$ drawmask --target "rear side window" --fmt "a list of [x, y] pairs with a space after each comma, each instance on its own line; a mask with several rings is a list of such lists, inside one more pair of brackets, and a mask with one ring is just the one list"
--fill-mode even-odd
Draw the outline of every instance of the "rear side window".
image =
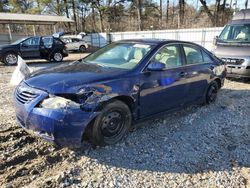
[[182, 66], [182, 63], [180, 58], [179, 47], [176, 45], [167, 45], [158, 51], [155, 55], [153, 60], [156, 61], [158, 61], [165, 64], [166, 66], [166, 68], [174, 68]]
[[51, 37], [43, 37], [42, 40], [43, 43], [46, 48], [51, 48], [53, 43], [53, 38]]
[[79, 42], [81, 40], [77, 39], [73, 38], [75, 39], [72, 39], [72, 42]]
[[200, 49], [193, 47], [189, 46], [185, 46], [185, 45], [183, 46], [186, 58], [186, 63], [189, 64], [198, 64], [203, 63], [203, 59], [202, 54]]
[[29, 39], [28, 39], [23, 42], [23, 44], [30, 46], [39, 45], [40, 43], [40, 38], [38, 37], [33, 37]]
[[212, 62], [212, 59], [206, 52], [202, 51], [203, 59], [204, 64], [205, 63], [209, 63]]

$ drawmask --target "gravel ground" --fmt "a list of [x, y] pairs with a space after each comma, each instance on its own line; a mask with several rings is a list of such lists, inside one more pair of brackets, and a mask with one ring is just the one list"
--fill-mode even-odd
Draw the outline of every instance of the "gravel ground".
[[[127, 187], [212, 187], [250, 187], [250, 82], [246, 83], [239, 81], [226, 81], [218, 96], [216, 103], [208, 106], [190, 107], [178, 112], [154, 120], [143, 122], [122, 141], [116, 145], [99, 148], [93, 148], [87, 144], [77, 151], [66, 148], [57, 148], [42, 140], [29, 135], [16, 124], [12, 100], [13, 87], [8, 84], [14, 67], [0, 66], [0, 181], [0, 187]], [[29, 63], [33, 69], [54, 65], [46, 63]]]

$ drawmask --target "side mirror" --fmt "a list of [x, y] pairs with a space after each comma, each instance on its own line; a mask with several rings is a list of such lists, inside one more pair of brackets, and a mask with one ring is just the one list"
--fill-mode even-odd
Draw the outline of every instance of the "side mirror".
[[215, 36], [213, 40], [213, 45], [216, 45], [218, 41], [218, 36]]
[[166, 67], [167, 66], [163, 63], [158, 61], [154, 61], [150, 62], [150, 63], [147, 68], [147, 70], [152, 71], [161, 71], [165, 69]]

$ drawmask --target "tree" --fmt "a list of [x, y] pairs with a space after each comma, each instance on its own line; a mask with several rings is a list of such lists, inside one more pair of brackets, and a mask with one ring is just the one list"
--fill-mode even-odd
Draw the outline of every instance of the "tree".
[[5, 12], [9, 9], [7, 7], [8, 5], [8, 0], [0, 0], [0, 12]]
[[213, 25], [217, 24], [216, 23], [214, 16], [209, 8], [208, 8], [206, 0], [200, 0], [201, 3], [204, 9], [207, 14]]
[[134, 7], [135, 5], [137, 12], [137, 16], [138, 30], [141, 31], [143, 26], [142, 25], [142, 19], [141, 21], [142, 15], [142, 0], [135, 0], [133, 4]]
[[178, 27], [179, 29], [181, 24], [182, 25], [184, 20], [185, 6], [185, 1], [183, 0], [179, 0], [179, 7], [178, 22]]
[[75, 0], [71, 0], [73, 15], [73, 16], [75, 23], [75, 31], [79, 30], [78, 29], [77, 19], [76, 12]]

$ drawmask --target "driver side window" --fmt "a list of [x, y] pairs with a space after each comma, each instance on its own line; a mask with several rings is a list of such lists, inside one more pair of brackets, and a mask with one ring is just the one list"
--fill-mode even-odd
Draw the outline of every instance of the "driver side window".
[[28, 39], [23, 42], [23, 44], [25, 44], [27, 46], [39, 45], [40, 40], [39, 37], [34, 37], [29, 39]]
[[155, 55], [153, 59], [153, 61], [157, 61], [165, 64], [167, 69], [174, 68], [182, 66], [180, 55], [179, 48], [177, 45], [167, 45], [159, 50]]

